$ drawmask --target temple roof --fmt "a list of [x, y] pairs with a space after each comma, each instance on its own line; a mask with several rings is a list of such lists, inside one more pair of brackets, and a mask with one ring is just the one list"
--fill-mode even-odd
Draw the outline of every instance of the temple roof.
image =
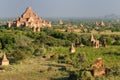
[[22, 14], [22, 18], [31, 18], [29, 17], [37, 18], [37, 16], [33, 11], [31, 7], [27, 7], [26, 11]]

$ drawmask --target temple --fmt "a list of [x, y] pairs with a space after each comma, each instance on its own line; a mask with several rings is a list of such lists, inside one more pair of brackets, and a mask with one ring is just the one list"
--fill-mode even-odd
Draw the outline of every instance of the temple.
[[61, 20], [59, 20], [59, 24], [62, 25], [63, 23], [63, 21]]
[[104, 27], [105, 25], [105, 24], [102, 20], [100, 24], [100, 25]]
[[8, 23], [7, 21], [7, 25], [10, 29], [11, 26], [22, 27], [27, 27], [32, 28], [34, 32], [39, 31], [40, 31], [40, 28], [44, 26], [45, 27], [51, 27], [51, 22], [46, 21], [41, 18], [40, 18], [33, 12], [31, 7], [28, 7], [25, 12], [21, 15], [21, 17], [16, 18], [13, 22], [9, 21]]
[[99, 40], [95, 39], [92, 33], [91, 36], [90, 40], [92, 43], [94, 47], [95, 45], [95, 48], [99, 48]]
[[9, 65], [9, 60], [7, 58], [5, 53], [4, 53], [1, 65]]
[[76, 51], [74, 46], [72, 42], [70, 49], [69, 48], [70, 53], [75, 53]]

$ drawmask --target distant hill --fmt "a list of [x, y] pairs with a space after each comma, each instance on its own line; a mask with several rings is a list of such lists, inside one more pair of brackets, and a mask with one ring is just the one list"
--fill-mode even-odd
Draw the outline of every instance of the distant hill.
[[112, 14], [108, 15], [107, 15], [102, 18], [106, 19], [120, 19], [120, 15]]

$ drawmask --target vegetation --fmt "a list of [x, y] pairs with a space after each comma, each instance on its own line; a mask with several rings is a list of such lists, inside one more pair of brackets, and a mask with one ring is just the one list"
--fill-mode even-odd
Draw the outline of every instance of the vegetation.
[[[120, 60], [119, 62], [120, 56], [120, 51], [119, 53], [120, 47], [120, 39], [119, 28], [120, 24], [114, 21], [114, 22], [107, 20], [105, 21], [106, 25], [105, 27], [95, 25], [93, 20], [89, 21], [85, 20], [78, 21], [71, 20], [71, 25], [76, 25], [78, 26], [74, 28], [77, 29], [81, 29], [81, 33], [71, 32], [62, 32], [56, 29], [67, 29], [67, 26], [64, 24], [68, 24], [69, 22], [70, 21], [66, 20], [63, 25], [59, 25], [55, 20], [53, 23], [53, 27], [51, 28], [43, 28], [42, 27], [41, 32], [37, 32], [35, 33], [30, 29], [25, 27], [23, 28], [18, 28], [14, 27], [14, 26], [9, 29], [4, 25], [0, 25], [0, 50], [6, 52], [11, 65], [9, 66], [0, 66], [0, 70], [6, 70], [0, 74], [1, 80], [5, 80], [6, 78], [10, 80], [29, 80], [60, 80], [119, 80], [120, 78], [120, 64], [119, 66]], [[111, 69], [109, 70], [111, 70], [109, 74], [100, 76], [93, 76], [90, 72], [85, 70], [85, 69], [89, 67], [91, 63], [100, 57], [103, 58], [104, 62], [104, 66]], [[101, 45], [104, 39], [105, 40], [106, 40], [107, 47], [105, 48], [100, 45], [100, 48], [93, 48], [92, 44], [90, 41], [91, 33], [93, 33], [95, 38], [99, 40]], [[75, 53], [71, 53], [70, 54], [69, 49], [72, 43], [74, 43], [76, 48], [76, 52]], [[79, 23], [83, 23], [85, 27], [80, 27]], [[3, 56], [2, 52], [0, 55]]]

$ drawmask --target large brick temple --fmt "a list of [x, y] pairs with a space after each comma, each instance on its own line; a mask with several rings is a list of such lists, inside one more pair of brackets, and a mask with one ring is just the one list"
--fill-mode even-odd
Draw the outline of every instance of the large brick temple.
[[40, 16], [40, 18], [33, 12], [31, 7], [28, 7], [25, 12], [21, 15], [22, 16], [17, 18], [13, 21], [11, 21], [7, 22], [7, 25], [10, 29], [11, 26], [22, 27], [27, 27], [32, 28], [34, 32], [39, 31], [40, 31], [40, 28], [43, 27], [51, 27], [51, 22], [50, 22], [43, 20]]

